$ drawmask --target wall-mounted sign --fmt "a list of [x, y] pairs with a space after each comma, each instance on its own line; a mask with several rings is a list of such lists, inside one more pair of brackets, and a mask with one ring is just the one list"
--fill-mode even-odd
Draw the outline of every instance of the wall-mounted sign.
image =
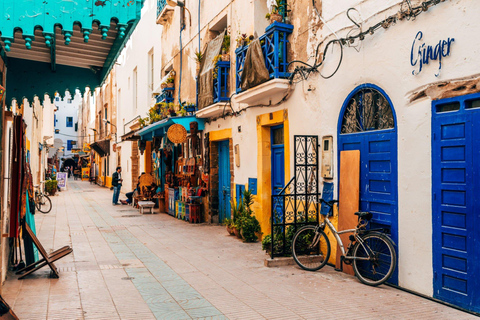
[[90, 144], [86, 143], [84, 143], [83, 146], [83, 151], [86, 152], [86, 153], [91, 151]]
[[450, 55], [451, 47], [452, 43], [456, 40], [453, 38], [448, 38], [445, 40], [439, 40], [437, 44], [433, 46], [431, 45], [426, 45], [422, 40], [423, 34], [420, 30], [415, 37], [412, 45], [410, 62], [413, 67], [417, 68], [411, 72], [415, 75], [419, 74], [422, 70], [424, 65], [428, 65], [431, 60], [438, 61], [439, 65], [439, 72], [434, 76], [438, 77], [440, 73], [442, 66], [442, 58], [446, 57]]

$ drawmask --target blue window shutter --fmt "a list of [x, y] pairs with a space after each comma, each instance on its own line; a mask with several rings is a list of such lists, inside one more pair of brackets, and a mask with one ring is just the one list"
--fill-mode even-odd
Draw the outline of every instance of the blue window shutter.
[[243, 193], [245, 190], [245, 185], [236, 184], [236, 203], [238, 204], [243, 197]]

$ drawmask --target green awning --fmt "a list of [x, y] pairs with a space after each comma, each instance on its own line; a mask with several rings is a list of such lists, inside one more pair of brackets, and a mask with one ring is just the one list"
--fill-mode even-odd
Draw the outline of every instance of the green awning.
[[140, 136], [141, 140], [150, 141], [155, 137], [163, 137], [166, 133], [169, 127], [174, 124], [179, 124], [185, 127], [188, 133], [190, 132], [190, 122], [198, 122], [198, 131], [203, 131], [205, 121], [194, 116], [187, 116], [185, 117], [175, 117], [167, 118], [152, 124], [136, 132], [136, 135]]
[[[0, 24], [2, 55], [7, 63], [8, 70], [6, 88], [7, 99], [25, 97], [29, 99], [36, 95], [43, 99], [43, 94], [47, 93], [52, 97], [57, 90], [62, 96], [65, 90], [72, 92], [77, 88], [83, 90], [86, 85], [93, 88], [101, 84], [107, 76], [120, 52], [141, 17], [141, 10], [144, 0], [51, 0], [42, 1], [21, 0], [2, 0], [0, 4], [1, 13]], [[43, 74], [40, 81], [36, 74]]]

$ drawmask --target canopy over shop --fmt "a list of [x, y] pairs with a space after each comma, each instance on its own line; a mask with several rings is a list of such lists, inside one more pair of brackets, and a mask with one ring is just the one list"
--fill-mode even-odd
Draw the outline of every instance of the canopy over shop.
[[159, 194], [160, 208], [164, 207], [170, 215], [192, 222], [198, 222], [202, 221], [201, 214], [202, 205], [207, 185], [202, 179], [204, 168], [202, 141], [202, 132], [204, 128], [204, 119], [197, 119], [194, 115], [185, 117], [171, 117], [148, 126], [138, 131], [136, 135], [140, 136], [139, 147], [141, 152], [151, 151], [152, 169], [155, 180], [155, 185], [160, 186]]

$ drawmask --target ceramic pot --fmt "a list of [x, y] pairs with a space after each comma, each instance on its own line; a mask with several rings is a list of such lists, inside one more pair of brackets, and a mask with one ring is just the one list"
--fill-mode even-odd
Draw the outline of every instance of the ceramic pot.
[[221, 61], [226, 62], [230, 61], [230, 55], [227, 53], [223, 54], [222, 53], [221, 60]]
[[283, 16], [277, 13], [272, 13], [270, 16], [270, 22], [272, 23], [276, 21], [278, 22], [282, 22], [283, 20]]

